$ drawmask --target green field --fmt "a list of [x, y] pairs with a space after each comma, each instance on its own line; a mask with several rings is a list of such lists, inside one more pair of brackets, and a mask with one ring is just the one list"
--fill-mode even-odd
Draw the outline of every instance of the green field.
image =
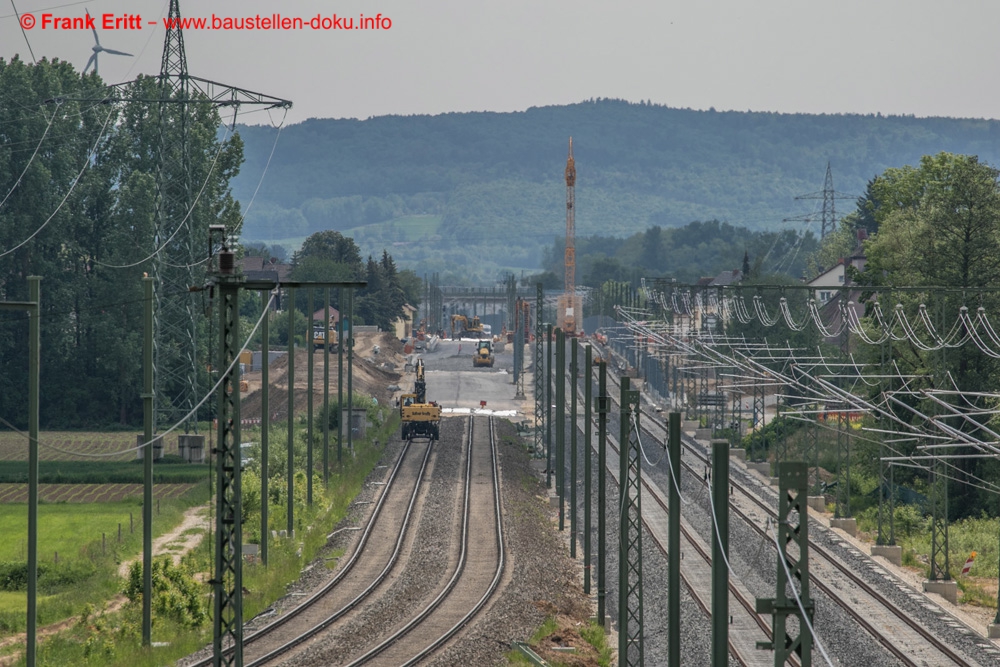
[[[136, 536], [141, 539], [141, 525], [142, 507], [138, 501], [110, 503], [40, 504], [38, 509], [39, 525], [39, 562], [54, 563], [56, 551], [61, 561], [81, 558], [88, 545], [99, 552], [101, 547], [102, 533], [106, 535], [108, 552], [117, 546], [118, 524], [122, 523], [123, 541], [133, 541]], [[0, 506], [0, 534], [6, 537], [0, 541], [0, 562], [22, 561], [26, 560], [27, 526], [27, 504], [7, 504]], [[130, 512], [133, 518], [134, 534], [130, 535], [129, 526]], [[157, 521], [154, 515], [154, 532]]]
[[[356, 239], [360, 236], [385, 238], [390, 243], [394, 241], [404, 242], [424, 240], [438, 233], [443, 217], [439, 215], [426, 214], [404, 216], [386, 221], [340, 230], [342, 235]], [[289, 252], [289, 256], [300, 247], [307, 237], [302, 235], [297, 237], [264, 239], [248, 239], [251, 241], [264, 243], [269, 246], [278, 245], [284, 246]]]
[[441, 215], [411, 215], [393, 219], [388, 221], [366, 225], [344, 230], [343, 234], [355, 238], [359, 236], [377, 237], [382, 238], [389, 242], [399, 241], [404, 242], [425, 240], [438, 233], [442, 219]]
[[[40, 626], [55, 622], [77, 613], [87, 603], [98, 605], [120, 592], [121, 586], [117, 573], [118, 564], [142, 553], [142, 507], [139, 499], [107, 503], [60, 503], [39, 505], [39, 537], [38, 541], [39, 585], [38, 619]], [[23, 503], [0, 505], [0, 557], [0, 635], [24, 631], [26, 618], [27, 505]], [[153, 536], [167, 532], [177, 525], [186, 509], [206, 501], [208, 484], [198, 484], [180, 498], [164, 499], [154, 505]], [[119, 523], [122, 531], [119, 542]]]
[[[129, 461], [61, 461], [47, 460], [39, 462], [39, 481], [43, 483], [64, 484], [114, 484], [143, 483], [143, 467], [141, 461], [133, 459]], [[154, 461], [153, 480], [154, 484], [171, 483], [198, 483], [208, 479], [209, 471], [208, 464], [168, 463]], [[27, 483], [27, 461], [0, 460], [0, 483]]]

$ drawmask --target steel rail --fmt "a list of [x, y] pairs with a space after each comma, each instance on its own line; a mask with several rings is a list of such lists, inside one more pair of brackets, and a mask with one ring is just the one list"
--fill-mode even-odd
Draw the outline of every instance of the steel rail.
[[430, 645], [405, 663], [402, 667], [411, 667], [435, 651], [455, 635], [479, 613], [496, 591], [502, 578], [506, 563], [500, 490], [496, 448], [495, 426], [493, 416], [489, 416], [489, 430], [493, 478], [494, 502], [494, 507], [496, 526], [495, 536], [498, 553], [498, 564], [489, 587], [473, 608], [459, 621]]
[[[384, 506], [386, 500], [412, 444], [413, 440], [408, 440], [403, 448], [376, 504], [361, 536], [350, 558], [333, 578], [301, 603], [259, 630], [244, 637], [244, 647], [268, 636], [314, 606], [334, 589], [347, 575], [357, 563], [365, 548]], [[414, 485], [409, 508], [400, 528], [397, 546], [401, 541], [408, 527], [413, 501], [420, 487], [433, 441], [428, 440], [423, 462]], [[309, 637], [301, 634], [297, 639], [248, 664], [248, 667], [252, 667], [283, 653]], [[213, 664], [213, 659], [209, 657], [192, 664], [188, 667], [207, 667]], [[232, 652], [231, 647], [226, 652], [226, 656]]]
[[[931, 645], [957, 665], [967, 665], [968, 661], [929, 631], [914, 620], [905, 612], [867, 583], [820, 545], [810, 540], [810, 550], [820, 556]], [[844, 600], [836, 591], [819, 580], [816, 575], [811, 573], [810, 580], [834, 601], [879, 643], [906, 665], [916, 667], [920, 664], [909, 657], [897, 647], [894, 639], [881, 632], [853, 607], [850, 601]], [[730, 483], [754, 504], [775, 519], [776, 511], [741, 484], [731, 479]], [[768, 534], [748, 516], [736, 507], [730, 509], [761, 536], [769, 538]], [[708, 464], [708, 456], [699, 450], [699, 446], [691, 445], [689, 436], [684, 436], [682, 441], [686, 449], [692, 453], [704, 464]], [[682, 465], [697, 479], [707, 486], [707, 484], [690, 465], [682, 461]], [[666, 428], [654, 421], [657, 426], [663, 430], [666, 438]], [[644, 424], [642, 429], [653, 435]]]
[[[465, 487], [463, 503], [461, 549], [459, 560], [450, 579], [440, 593], [421, 611], [379, 644], [361, 656], [348, 663], [347, 667], [355, 667], [373, 659], [422, 623], [440, 606], [453, 590], [464, 573], [469, 547], [469, 535], [470, 507], [472, 484], [472, 467], [475, 417], [470, 415], [469, 426], [469, 452], [466, 463]], [[453, 627], [445, 641], [459, 629], [480, 609], [485, 601], [481, 600], [474, 610], [465, 615], [457, 628]], [[496, 477], [496, 461], [495, 456], [491, 462]], [[498, 524], [497, 531], [503, 530]], [[492, 439], [492, 427], [489, 435]], [[408, 664], [412, 664], [413, 658]], [[499, 579], [495, 576], [494, 581]]]
[[421, 465], [391, 556], [382, 571], [372, 580], [370, 584], [349, 602], [320, 622], [285, 644], [276, 648], [263, 656], [249, 663], [246, 667], [256, 667], [263, 665], [288, 652], [326, 629], [353, 609], [371, 594], [388, 576], [398, 561], [410, 522], [426, 469], [432, 447], [433, 441], [429, 437]]
[[[769, 639], [773, 637], [771, 628], [763, 618], [756, 612], [754, 603], [745, 597], [731, 581], [728, 585], [729, 590], [748, 614]], [[711, 618], [711, 605], [705, 601], [683, 570], [680, 575], [692, 598], [705, 615]], [[711, 565], [711, 557], [682, 523], [681, 532], [687, 541], [707, 564]], [[641, 482], [653, 499], [665, 513], [670, 513], [667, 504], [655, 488], [644, 477]], [[749, 667], [750, 662], [741, 652], [731, 639], [728, 641], [730, 655], [742, 666]], [[641, 517], [642, 522], [653, 541], [664, 557], [669, 557], [667, 547], [658, 539], [648, 523], [645, 517]], [[617, 474], [612, 465], [607, 466], [616, 484], [620, 484]], [[609, 445], [619, 457], [621, 449], [609, 440]]]
[[[755, 611], [755, 603], [745, 596], [731, 580], [728, 584], [728, 590], [769, 640], [773, 637], [771, 627], [763, 617]], [[680, 577], [695, 602], [705, 615], [710, 618], [711, 614], [710, 604], [705, 601], [682, 569]], [[690, 532], [687, 527], [681, 524], [681, 534], [707, 564], [711, 565], [711, 557], [703, 548], [699, 542]], [[649, 494], [665, 514], [669, 514], [668, 505], [658, 488], [650, 484], [646, 478], [642, 476], [641, 481]], [[653, 542], [665, 558], [669, 558], [668, 549], [657, 536], [643, 515], [641, 520]], [[741, 652], [731, 639], [728, 640], [729, 653], [742, 667], [748, 667], [751, 663]], [[609, 461], [607, 468], [616, 484], [620, 484], [618, 472]], [[617, 456], [621, 455], [620, 448], [613, 443], [609, 437], [608, 443]], [[597, 451], [598, 442], [592, 444], [592, 450]], [[793, 661], [793, 667], [798, 667], [798, 663]], [[582, 376], [584, 380], [590, 376]], [[579, 386], [574, 389], [579, 392]]]

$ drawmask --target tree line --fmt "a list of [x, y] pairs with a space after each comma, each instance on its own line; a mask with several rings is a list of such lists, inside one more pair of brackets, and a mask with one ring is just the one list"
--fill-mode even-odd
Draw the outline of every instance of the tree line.
[[[96, 74], [82, 75], [66, 62], [43, 59], [33, 66], [16, 58], [0, 62], [0, 301], [28, 301], [27, 276], [41, 276], [42, 391], [41, 418], [44, 429], [100, 427], [116, 424], [134, 427], [141, 423], [143, 275], [153, 275], [153, 256], [171, 244], [186, 243], [188, 239], [156, 239], [158, 179], [166, 194], [165, 214], [175, 221], [190, 216], [191, 246], [207, 253], [208, 224], [224, 225], [229, 236], [239, 237], [242, 221], [241, 207], [229, 188], [244, 159], [240, 134], [227, 132], [215, 107], [200, 100], [185, 105], [160, 103], [157, 78], [140, 78], [123, 91], [123, 102], [110, 104], [87, 101], [105, 97], [104, 84]], [[399, 271], [387, 251], [363, 261], [352, 239], [341, 237], [332, 256], [323, 242], [331, 235], [319, 235], [293, 257], [293, 277], [302, 280], [366, 279], [370, 286], [359, 292], [356, 302], [357, 321], [388, 328], [406, 301], [417, 302], [420, 296], [419, 281], [411, 272]], [[7, 423], [2, 428], [27, 426], [27, 315], [21, 312], [1, 311], [0, 326], [0, 415]], [[159, 298], [191, 298], [199, 336], [197, 359], [201, 388], [211, 387], [207, 361], [213, 358], [210, 291], [188, 291], [206, 284], [205, 261], [197, 259], [194, 268], [194, 285], [182, 285]], [[163, 159], [159, 128], [163, 127], [166, 158], [179, 158], [181, 128], [188, 138], [185, 159]], [[244, 312], [259, 311], [259, 304], [243, 297]], [[171, 196], [188, 187], [198, 197]], [[185, 267], [164, 266], [164, 271], [185, 272]], [[201, 417], [211, 412], [211, 400]], [[185, 201], [195, 201], [187, 211]]]

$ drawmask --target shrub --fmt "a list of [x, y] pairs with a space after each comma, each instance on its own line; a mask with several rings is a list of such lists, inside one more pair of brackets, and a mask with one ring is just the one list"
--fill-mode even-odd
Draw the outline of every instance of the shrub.
[[[186, 627], [195, 628], [205, 623], [209, 615], [201, 599], [200, 586], [187, 568], [174, 565], [169, 557], [153, 560], [152, 575], [153, 596], [152, 607], [154, 614], [177, 622]], [[142, 563], [136, 560], [130, 566], [125, 588], [123, 592], [133, 604], [141, 602], [143, 593], [142, 570]]]

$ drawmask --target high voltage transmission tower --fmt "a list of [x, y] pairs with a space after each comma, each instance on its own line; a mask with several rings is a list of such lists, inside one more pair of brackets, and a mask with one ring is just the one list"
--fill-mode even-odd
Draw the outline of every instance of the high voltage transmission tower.
[[[854, 195], [834, 191], [831, 165], [828, 161], [823, 190], [795, 197], [796, 200], [823, 200], [821, 219], [821, 239], [836, 230], [837, 220], [835, 210], [835, 200], [856, 199]], [[797, 218], [789, 218], [784, 221], [811, 221], [814, 217], [810, 215]]]
[[[198, 335], [196, 295], [189, 291], [191, 287], [204, 283], [204, 268], [199, 265], [208, 239], [208, 221], [193, 210], [196, 201], [191, 179], [191, 144], [189, 110], [193, 103], [208, 102], [216, 106], [233, 106], [237, 110], [242, 103], [289, 109], [291, 102], [189, 76], [180, 19], [179, 0], [170, 0], [158, 86], [159, 95], [157, 203], [153, 248], [158, 251], [154, 257], [152, 274], [156, 282], [155, 343], [156, 411], [158, 424], [173, 423], [189, 413], [198, 400]], [[180, 104], [178, 113], [168, 113], [168, 104]], [[196, 416], [192, 416], [188, 424], [197, 424]]]
[[136, 103], [154, 105], [158, 128], [156, 189], [157, 208], [152, 245], [152, 273], [155, 280], [154, 353], [155, 376], [154, 409], [157, 426], [175, 423], [190, 414], [184, 426], [189, 432], [197, 423], [197, 414], [191, 414], [198, 399], [198, 334], [196, 297], [192, 291], [205, 283], [204, 251], [207, 247], [209, 219], [195, 208], [211, 174], [206, 174], [204, 183], [195, 188], [191, 178], [192, 158], [190, 109], [198, 105], [226, 106], [234, 108], [233, 127], [238, 109], [244, 105], [290, 109], [290, 101], [192, 76], [188, 72], [183, 36], [180, 24], [179, 0], [170, 0], [156, 97], [143, 97], [136, 85], [140, 79], [107, 86], [96, 96], [91, 92], [46, 100], [55, 103], [67, 100], [108, 104]]

